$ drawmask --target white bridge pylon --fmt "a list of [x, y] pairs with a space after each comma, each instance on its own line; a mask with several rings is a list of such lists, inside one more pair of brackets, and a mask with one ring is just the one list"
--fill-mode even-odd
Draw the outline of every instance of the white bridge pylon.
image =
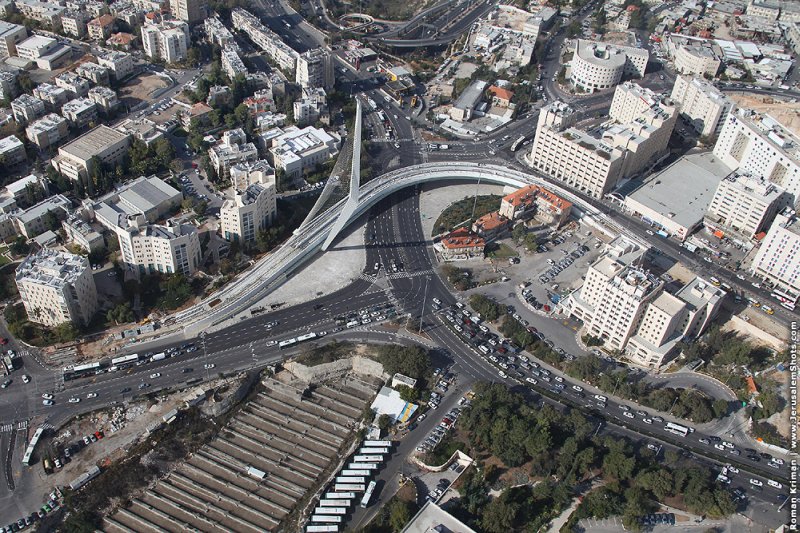
[[339, 216], [322, 246], [322, 252], [327, 251], [330, 246], [338, 235], [350, 221], [353, 214], [358, 207], [359, 198], [360, 176], [361, 128], [362, 130], [362, 104], [360, 98], [356, 97], [356, 110], [354, 130], [350, 185], [350, 192], [346, 203], [343, 207]]

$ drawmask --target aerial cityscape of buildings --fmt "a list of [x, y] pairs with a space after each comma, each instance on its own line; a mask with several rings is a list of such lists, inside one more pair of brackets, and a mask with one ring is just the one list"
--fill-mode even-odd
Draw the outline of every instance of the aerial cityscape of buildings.
[[203, 0], [8, 0], [0, 3], [0, 362], [0, 452], [6, 457], [0, 533], [34, 528], [41, 519], [55, 529], [119, 531], [496, 531], [688, 528], [777, 531], [790, 530], [800, 502], [793, 496], [797, 438], [795, 332], [800, 285], [800, 126], [795, 112], [800, 94], [800, 3], [787, 0], [583, 0], [522, 2], [362, 3], [210, 2]]

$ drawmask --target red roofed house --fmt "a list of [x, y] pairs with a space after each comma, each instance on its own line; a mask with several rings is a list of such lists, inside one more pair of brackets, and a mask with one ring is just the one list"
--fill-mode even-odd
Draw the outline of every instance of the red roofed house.
[[112, 15], [104, 14], [88, 22], [87, 25], [88, 34], [90, 38], [98, 41], [107, 39], [111, 33], [115, 19]]
[[483, 238], [487, 241], [493, 240], [499, 237], [509, 229], [511, 220], [494, 211], [477, 219], [472, 226], [472, 231]]
[[512, 91], [492, 85], [488, 90], [492, 95], [492, 105], [502, 107], [509, 108], [513, 108], [511, 101], [514, 95]]
[[572, 208], [571, 202], [565, 200], [546, 189], [537, 185], [529, 185], [505, 196], [502, 200], [499, 215], [511, 220], [534, 217], [548, 224], [554, 224], [557, 228], [567, 222]]
[[132, 43], [136, 40], [136, 36], [129, 33], [121, 32], [111, 35], [106, 42], [106, 45], [111, 46], [115, 46], [126, 51], [131, 49]]
[[439, 253], [444, 261], [479, 259], [483, 259], [486, 242], [483, 238], [474, 234], [464, 227], [457, 229], [445, 236], [438, 242], [434, 245], [434, 249]]

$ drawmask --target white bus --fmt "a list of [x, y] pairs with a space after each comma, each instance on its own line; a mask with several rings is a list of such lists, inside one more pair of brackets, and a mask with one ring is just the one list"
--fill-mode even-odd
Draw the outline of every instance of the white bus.
[[375, 463], [350, 463], [347, 467], [348, 469], [365, 470], [376, 470], [379, 468], [379, 464]]
[[665, 425], [664, 429], [665, 431], [684, 437], [686, 437], [690, 430], [690, 428], [669, 422]]
[[311, 518], [311, 522], [322, 523], [343, 523], [343, 517], [336, 515], [313, 515]]
[[324, 495], [324, 499], [331, 499], [335, 500], [338, 499], [342, 499], [351, 500], [356, 498], [355, 492], [329, 492]]
[[280, 341], [278, 345], [280, 350], [288, 347], [290, 347], [297, 343], [297, 339], [296, 338], [293, 338], [282, 341]]
[[313, 339], [317, 337], [317, 333], [311, 332], [306, 334], [298, 336], [296, 340], [297, 340], [298, 343]]
[[523, 135], [514, 141], [514, 142], [511, 146], [511, 150], [512, 152], [516, 152], [519, 147], [523, 144], [525, 140], [525, 136]]
[[31, 462], [32, 455], [35, 447], [44, 431], [44, 427], [39, 427], [35, 432], [25, 451], [22, 459], [22, 463], [27, 466], [30, 466]]
[[306, 533], [338, 533], [339, 529], [339, 526], [335, 524], [329, 524], [325, 525], [319, 524], [314, 525], [308, 525], [306, 528]]
[[350, 500], [344, 499], [322, 499], [319, 503], [319, 507], [349, 507], [350, 503]]
[[335, 479], [335, 483], [343, 483], [364, 484], [367, 482], [367, 478], [364, 476], [337, 476]]
[[339, 492], [364, 492], [366, 488], [364, 484], [339, 483], [334, 484], [334, 491]]
[[345, 515], [348, 513], [348, 509], [345, 507], [319, 507], [315, 510], [315, 514], [324, 515]]
[[133, 365], [138, 362], [139, 358], [138, 354], [130, 354], [132, 355], [123, 356], [111, 359], [112, 366], [116, 366], [120, 369], [123, 369]]
[[362, 445], [364, 447], [376, 447], [383, 448], [392, 446], [392, 441], [384, 440], [365, 440]]
[[377, 448], [373, 447], [369, 448], [365, 447], [361, 447], [357, 453], [366, 455], [373, 454], [377, 454], [386, 455], [390, 453], [390, 448]]
[[345, 469], [340, 472], [340, 476], [358, 476], [369, 477], [372, 473], [368, 470]]
[[380, 463], [383, 461], [383, 457], [379, 455], [355, 455], [353, 458], [353, 462], [364, 463]]
[[366, 491], [361, 501], [360, 506], [365, 509], [369, 504], [376, 486], [376, 481], [371, 481], [368, 486]]
[[798, 296], [790, 294], [786, 292], [779, 289], [774, 289], [771, 294], [772, 298], [778, 300], [782, 306], [790, 310], [794, 310], [797, 304]]

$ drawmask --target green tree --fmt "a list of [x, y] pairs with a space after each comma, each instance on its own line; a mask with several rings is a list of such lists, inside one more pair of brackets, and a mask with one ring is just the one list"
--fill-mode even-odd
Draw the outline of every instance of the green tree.
[[390, 416], [386, 414], [383, 414], [378, 417], [378, 427], [384, 432], [388, 431], [392, 424], [392, 420]]
[[132, 322], [135, 318], [130, 303], [126, 302], [117, 305], [112, 309], [107, 312], [107, 317], [108, 321], [113, 322], [118, 325], [124, 323]]
[[394, 498], [388, 509], [389, 519], [389, 524], [393, 532], [397, 532], [402, 531], [407, 523], [410, 521], [413, 515], [412, 510], [409, 503], [398, 499]]
[[378, 358], [383, 366], [385, 371], [391, 375], [399, 373], [418, 380], [424, 377], [425, 373], [429, 370], [431, 365], [430, 358], [426, 350], [418, 346], [384, 345], [379, 348], [378, 353]]

